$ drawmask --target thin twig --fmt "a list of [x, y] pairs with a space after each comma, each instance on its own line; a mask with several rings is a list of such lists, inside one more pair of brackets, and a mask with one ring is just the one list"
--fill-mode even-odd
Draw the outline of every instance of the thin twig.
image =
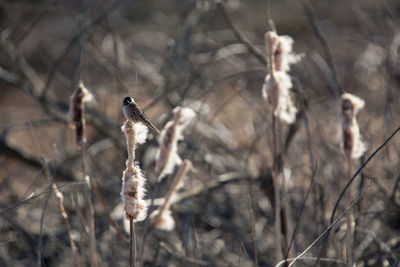
[[48, 196], [45, 201], [42, 212], [40, 220], [40, 229], [38, 245], [37, 254], [37, 266], [40, 267], [42, 266], [42, 243], [43, 230], [45, 214], [50, 198], [52, 194], [52, 183], [48, 188], [49, 193]]
[[111, 4], [109, 8], [105, 9], [100, 15], [86, 25], [82, 27], [81, 31], [78, 32], [71, 40], [66, 47], [64, 51], [61, 55], [54, 63], [48, 75], [44, 86], [40, 95], [40, 98], [45, 98], [45, 97], [56, 72], [57, 72], [61, 64], [68, 55], [76, 43], [80, 40], [82, 36], [87, 30], [100, 22], [103, 18], [106, 15], [111, 11], [118, 7], [121, 2], [122, 4], [122, 1], [120, 1], [116, 0], [115, 2]]
[[[348, 188], [362, 170], [377, 153], [400, 131], [400, 126], [384, 141], [384, 143], [377, 148], [359, 168], [349, 181], [341, 193], [336, 203], [332, 212], [330, 224], [307, 248], [298, 256], [294, 260], [289, 266], [290, 267], [317, 243], [321, 238], [330, 233], [331, 229], [341, 218], [347, 214], [347, 212], [368, 192], [369, 186], [348, 208], [334, 221], [334, 216], [339, 204], [345, 193]], [[325, 245], [321, 248], [321, 252], [324, 249]], [[370, 185], [371, 186], [372, 182]]]
[[[372, 182], [363, 193], [359, 195], [357, 199], [353, 201], [351, 205], [339, 216], [321, 233], [305, 250], [296, 257], [293, 260], [289, 265], [289, 267], [293, 266], [296, 261], [297, 261], [305, 255], [314, 245], [330, 232], [331, 229], [345, 216], [362, 197], [364, 197], [368, 190], [372, 184]], [[318, 256], [317, 260], [322, 258], [320, 258]]]
[[285, 254], [285, 258], [287, 258], [292, 245], [294, 241], [297, 230], [300, 224], [301, 217], [309, 195], [313, 186], [316, 175], [317, 167], [315, 167], [312, 174], [310, 183], [308, 189], [304, 198], [297, 217], [296, 219], [296, 223], [292, 236]]
[[256, 233], [255, 229], [255, 225], [254, 214], [253, 212], [251, 198], [249, 193], [247, 193], [247, 202], [248, 206], [249, 214], [251, 225], [252, 234], [254, 250], [254, 254], [255, 266], [258, 266], [258, 249]]
[[[369, 163], [380, 150], [384, 148], [389, 141], [400, 131], [400, 127], [398, 127], [374, 152], [370, 155], [364, 163], [362, 163], [358, 170], [356, 172], [351, 178], [345, 186], [341, 193], [340, 194], [335, 204], [331, 214], [330, 223], [332, 224], [337, 209], [338, 209], [340, 202], [344, 196], [347, 190], [353, 182], [361, 172], [364, 167]], [[325, 241], [320, 251], [321, 256], [321, 252], [325, 249], [326, 243]], [[330, 231], [330, 229], [329, 228], [328, 235]]]
[[220, 0], [217, 5], [224, 17], [228, 23], [229, 26], [235, 35], [237, 39], [247, 47], [250, 53], [251, 53], [264, 65], [268, 64], [267, 63], [266, 59], [264, 54], [250, 42], [246, 36], [242, 34], [229, 15], [225, 5]]
[[311, 5], [308, 0], [303, 0], [303, 8], [305, 9], [307, 17], [308, 20], [311, 25], [314, 32], [321, 45], [325, 55], [326, 60], [329, 66], [330, 67], [333, 85], [332, 86], [334, 90], [335, 94], [336, 97], [341, 96], [339, 95], [343, 94], [343, 90], [338, 80], [335, 66], [331, 50], [328, 42], [323, 32], [319, 27], [317, 23], [313, 9]]

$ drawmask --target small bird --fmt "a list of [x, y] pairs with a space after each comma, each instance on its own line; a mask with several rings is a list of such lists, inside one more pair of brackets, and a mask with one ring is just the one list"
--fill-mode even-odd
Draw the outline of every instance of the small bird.
[[153, 130], [155, 133], [160, 134], [160, 132], [149, 120], [145, 114], [141, 109], [139, 106], [132, 97], [126, 96], [123, 100], [122, 109], [124, 114], [127, 119], [132, 121], [135, 122], [141, 122]]

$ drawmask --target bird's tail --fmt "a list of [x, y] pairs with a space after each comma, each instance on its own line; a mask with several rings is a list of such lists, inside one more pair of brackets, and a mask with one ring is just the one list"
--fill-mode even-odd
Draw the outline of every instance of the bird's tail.
[[149, 121], [147, 122], [147, 126], [153, 130], [153, 132], [155, 132], [158, 136], [160, 133], [159, 129], [155, 126]]

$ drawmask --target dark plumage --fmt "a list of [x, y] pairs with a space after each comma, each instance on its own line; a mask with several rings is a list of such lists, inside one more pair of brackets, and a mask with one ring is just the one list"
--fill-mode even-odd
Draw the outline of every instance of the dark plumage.
[[122, 109], [124, 114], [127, 119], [132, 121], [135, 122], [141, 122], [150, 128], [156, 133], [159, 134], [160, 132], [149, 120], [145, 114], [141, 109], [139, 106], [132, 97], [125, 97], [123, 100]]

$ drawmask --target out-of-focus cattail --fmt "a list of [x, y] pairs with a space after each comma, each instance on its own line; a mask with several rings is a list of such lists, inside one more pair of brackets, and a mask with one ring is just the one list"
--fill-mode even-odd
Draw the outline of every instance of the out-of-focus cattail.
[[357, 121], [356, 116], [360, 109], [364, 107], [365, 102], [358, 97], [348, 93], [342, 95], [341, 109], [342, 107], [342, 119], [343, 141], [343, 148], [344, 152], [348, 158], [356, 159], [362, 156], [366, 149], [365, 145], [361, 139], [359, 127]]
[[92, 100], [93, 96], [84, 85], [81, 80], [73, 93], [70, 98], [70, 103], [69, 107], [68, 118], [70, 123], [70, 127], [75, 129], [77, 144], [82, 147], [86, 141], [85, 132], [85, 126], [86, 124], [84, 114], [84, 103]]
[[68, 215], [65, 209], [64, 204], [64, 197], [62, 193], [58, 190], [57, 186], [54, 182], [52, 186], [52, 187], [55, 193], [55, 195], [58, 201], [58, 205], [61, 213], [62, 218], [63, 218], [68, 235], [71, 248], [73, 257], [72, 262], [73, 260], [74, 266], [78, 266], [79, 257], [78, 256], [78, 251], [76, 246], [71, 232], [71, 228], [68, 219]]
[[170, 231], [174, 228], [175, 222], [171, 215], [170, 206], [174, 196], [176, 195], [177, 190], [181, 188], [183, 184], [183, 180], [187, 173], [192, 167], [191, 161], [186, 159], [183, 162], [179, 169], [179, 170], [171, 186], [164, 199], [164, 203], [157, 209], [152, 212], [150, 216], [151, 221], [153, 226], [158, 229], [166, 231]]
[[297, 54], [293, 53], [292, 49], [294, 41], [290, 36], [279, 36], [274, 32], [269, 31], [265, 35], [265, 40], [267, 47], [267, 52], [270, 59], [272, 54], [274, 58], [273, 62], [274, 70], [286, 72], [290, 71], [290, 65], [296, 63], [301, 60], [302, 56]]
[[182, 131], [190, 122], [194, 118], [195, 114], [193, 110], [189, 108], [176, 107], [173, 111], [174, 119], [166, 124], [161, 133], [159, 138], [160, 146], [156, 156], [156, 172], [158, 181], [160, 181], [167, 175], [172, 173], [175, 166], [181, 164], [182, 161], [177, 153], [177, 141], [183, 139]]
[[292, 87], [292, 83], [290, 77], [287, 73], [283, 72], [275, 72], [273, 76], [268, 74], [265, 79], [265, 82], [263, 86], [262, 91], [263, 98], [267, 99], [268, 102], [271, 106], [275, 116], [279, 117], [283, 121], [290, 124], [294, 122], [296, 118], [297, 109], [294, 105], [291, 99], [290, 94], [290, 90]]
[[266, 77], [263, 85], [262, 92], [263, 97], [266, 99], [271, 106], [275, 116], [279, 117], [283, 121], [287, 123], [293, 123], [296, 118], [297, 109], [293, 104], [290, 95], [290, 90], [292, 87], [292, 83], [289, 74], [287, 73], [290, 69], [290, 65], [298, 62], [302, 56], [296, 55], [292, 52], [293, 39], [288, 36], [279, 36], [273, 32], [267, 32], [265, 35], [265, 40], [267, 48], [269, 67], [269, 73]]
[[137, 144], [144, 143], [147, 137], [148, 128], [140, 123], [134, 123], [131, 121], [127, 120], [121, 128], [124, 133], [127, 142], [128, 158], [126, 162], [126, 168], [123, 173], [122, 182], [122, 187], [121, 196], [122, 196], [125, 213], [127, 218], [131, 219], [135, 222], [141, 221], [145, 219], [147, 214], [147, 206], [144, 200], [145, 192], [145, 179], [139, 167], [135, 162], [135, 149]]

